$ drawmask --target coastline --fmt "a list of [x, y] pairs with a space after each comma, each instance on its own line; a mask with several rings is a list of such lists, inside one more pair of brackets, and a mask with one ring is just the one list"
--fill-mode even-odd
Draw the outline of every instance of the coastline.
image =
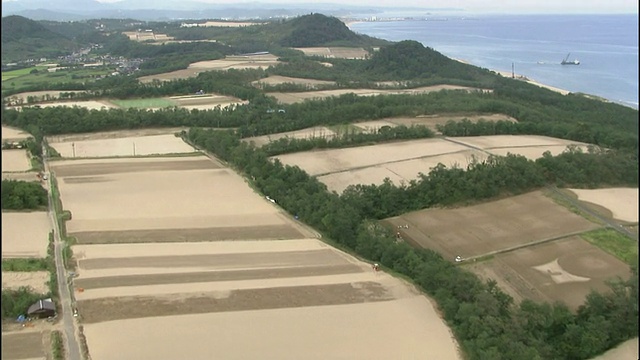
[[[514, 75], [515, 79], [521, 80], [534, 85], [554, 91], [564, 95], [571, 93], [570, 91], [538, 82], [523, 75], [515, 73], [513, 74], [511, 72], [492, 69], [488, 69], [502, 76], [511, 78]], [[453, 58], [453, 60], [469, 65], [474, 65], [462, 59]]]

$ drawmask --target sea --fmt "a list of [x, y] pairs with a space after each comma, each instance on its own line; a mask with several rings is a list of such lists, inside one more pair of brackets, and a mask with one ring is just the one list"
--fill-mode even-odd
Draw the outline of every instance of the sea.
[[[491, 70], [512, 73], [540, 83], [569, 91], [594, 95], [638, 110], [638, 15], [492, 15], [449, 14], [445, 15], [412, 13], [408, 14], [376, 14], [376, 18], [364, 17], [358, 21], [349, 24], [350, 29], [358, 33], [392, 41], [415, 40], [449, 57]], [[578, 60], [580, 65], [561, 65], [562, 59]]]

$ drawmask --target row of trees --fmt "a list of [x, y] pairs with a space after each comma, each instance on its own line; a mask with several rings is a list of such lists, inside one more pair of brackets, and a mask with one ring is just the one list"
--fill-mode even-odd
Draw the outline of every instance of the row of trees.
[[[376, 220], [420, 208], [488, 198], [501, 194], [517, 194], [552, 183], [558, 178], [571, 178], [575, 169], [563, 167], [567, 157], [575, 157], [594, 171], [598, 171], [598, 161], [614, 154], [573, 152], [559, 157], [546, 156], [543, 162], [533, 162], [517, 155], [476, 163], [465, 171], [440, 166], [407, 187], [396, 187], [388, 181], [379, 186], [352, 187], [343, 194], [329, 193], [324, 185], [300, 169], [269, 160], [266, 153], [243, 142], [236, 132], [192, 129], [186, 135], [193, 143], [227, 161], [247, 176], [260, 191], [276, 199], [282, 207], [322, 233], [338, 245], [411, 278], [414, 282], [435, 299], [469, 359], [587, 359], [605, 351], [620, 342], [638, 335], [638, 288], [637, 265], [633, 266], [633, 277], [628, 281], [615, 281], [611, 292], [604, 294], [592, 293], [575, 314], [562, 304], [539, 304], [529, 301], [516, 304], [492, 282], [482, 282], [475, 275], [456, 266], [431, 250], [413, 248], [405, 243], [397, 243], [389, 230], [380, 226]], [[610, 174], [610, 181], [625, 183], [635, 181], [626, 174]], [[589, 180], [581, 177], [574, 185], [589, 185]]]

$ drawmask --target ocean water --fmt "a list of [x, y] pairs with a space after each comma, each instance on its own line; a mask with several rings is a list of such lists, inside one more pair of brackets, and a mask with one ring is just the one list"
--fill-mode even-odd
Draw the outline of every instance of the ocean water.
[[[416, 13], [415, 20], [393, 21], [370, 21], [353, 23], [349, 26], [354, 32], [393, 41], [415, 40], [449, 57], [462, 60], [483, 68], [511, 73], [513, 65], [516, 75], [522, 75], [541, 83], [570, 91], [594, 95], [638, 109], [638, 15], [531, 15], [423, 16]], [[569, 60], [579, 59], [580, 65], [561, 65], [560, 62], [570, 53]]]

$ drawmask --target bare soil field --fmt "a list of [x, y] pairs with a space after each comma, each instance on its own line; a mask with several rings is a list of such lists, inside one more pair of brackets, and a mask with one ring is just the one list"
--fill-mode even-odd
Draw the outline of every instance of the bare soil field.
[[[380, 184], [387, 177], [395, 184], [407, 183], [418, 178], [419, 173], [427, 174], [440, 163], [449, 168], [456, 166], [465, 169], [473, 159], [481, 161], [492, 155], [502, 156], [508, 153], [522, 155], [532, 159], [540, 158], [544, 152], [560, 153], [570, 146], [586, 147], [588, 145], [550, 137], [522, 135], [518, 136], [506, 135], [502, 136], [455, 137], [415, 140], [339, 149], [318, 150], [280, 155], [276, 157], [284, 164], [299, 167], [311, 175], [316, 176], [332, 191], [341, 192], [350, 185], [363, 184]], [[375, 122], [360, 123], [359, 127], [367, 131], [376, 131], [376, 126], [388, 126], [394, 119], [386, 119], [379, 123]], [[371, 152], [378, 155], [371, 158]]]
[[186, 69], [182, 69], [170, 72], [139, 77], [138, 81], [142, 83], [150, 83], [155, 80], [163, 82], [164, 81], [169, 81], [177, 79], [184, 79], [194, 77], [196, 77], [200, 72], [207, 71], [206, 69], [192, 68], [188, 68]]
[[[97, 110], [113, 108], [118, 108], [118, 106], [112, 104], [107, 101], [85, 100], [81, 101], [62, 101], [42, 103], [37, 104], [33, 105], [24, 105], [24, 107], [31, 107], [35, 106], [43, 108], [54, 107], [77, 107], [86, 108], [92, 110]], [[9, 108], [20, 110], [21, 106], [14, 106]]]
[[44, 348], [50, 348], [50, 330], [32, 330], [28, 328], [23, 330], [7, 332], [3, 331], [2, 336], [1, 358], [8, 360], [26, 360], [47, 359], [47, 354]]
[[536, 159], [542, 156], [545, 151], [549, 151], [554, 155], [560, 154], [570, 146], [574, 146], [586, 150], [588, 144], [579, 142], [562, 139], [543, 136], [529, 135], [497, 135], [493, 136], [455, 137], [446, 138], [452, 141], [489, 152], [495, 155], [505, 155], [509, 153], [522, 155], [530, 159]]
[[52, 143], [51, 145], [62, 157], [67, 158], [106, 157], [129, 156], [139, 156], [165, 154], [191, 153], [197, 151], [192, 147], [185, 143], [182, 139], [171, 134], [166, 134], [162, 135], [154, 135], [131, 137], [110, 138], [86, 140], [69, 141]]
[[16, 289], [23, 286], [30, 287], [35, 292], [41, 294], [45, 294], [49, 292], [49, 288], [47, 284], [50, 278], [49, 272], [45, 271], [19, 272], [2, 271], [2, 289]]
[[260, 87], [263, 85], [268, 85], [291, 84], [304, 85], [310, 87], [308, 88], [313, 88], [318, 85], [333, 85], [336, 83], [333, 81], [329, 81], [312, 79], [300, 78], [296, 78], [277, 75], [275, 75], [252, 82], [253, 85]]
[[[363, 354], [406, 354], [422, 358], [434, 356], [440, 359], [460, 359], [455, 341], [430, 302], [410, 285], [383, 272], [374, 272], [369, 265], [316, 239], [170, 244], [75, 245], [74, 252], [78, 258], [78, 277], [75, 281], [78, 308], [92, 358], [105, 359], [112, 357], [113, 344], [118, 344], [123, 359], [143, 359], [175, 353], [192, 358], [206, 357], [213, 353], [225, 358], [251, 358], [258, 355], [269, 358], [309, 358], [309, 354], [321, 353], [322, 357], [351, 354], [359, 358]], [[145, 334], [154, 333], [151, 337], [142, 336], [131, 342], [131, 335], [139, 331], [138, 326], [144, 326]], [[173, 345], [166, 349], [140, 345], [164, 343], [164, 336]], [[361, 334], [365, 331], [385, 339], [384, 345]], [[236, 333], [252, 345], [238, 348]], [[194, 347], [193, 340], [206, 338], [210, 340]], [[291, 345], [290, 338], [294, 336], [297, 344]], [[316, 342], [321, 335], [324, 341]]]
[[[353, 170], [373, 166], [412, 159], [417, 159], [425, 157], [459, 152], [470, 150], [465, 146], [442, 139], [421, 139], [416, 140], [340, 149], [333, 149], [287, 154], [278, 156], [279, 160], [288, 165], [299, 166], [311, 175], [324, 175], [349, 170]], [[370, 156], [372, 153], [378, 154], [374, 157]]]
[[75, 141], [95, 140], [102, 139], [110, 139], [145, 136], [175, 134], [183, 130], [188, 130], [188, 127], [171, 127], [167, 128], [151, 128], [127, 130], [123, 130], [89, 133], [71, 134], [55, 135], [47, 136], [46, 138], [49, 143], [57, 143]]
[[372, 184], [381, 185], [386, 177], [393, 183], [399, 185], [403, 184], [408, 185], [412, 180], [416, 180], [421, 172], [427, 176], [431, 170], [439, 164], [443, 164], [448, 168], [458, 167], [463, 169], [472, 162], [474, 158], [480, 161], [488, 156], [478, 151], [468, 150], [440, 155], [429, 156], [422, 158], [395, 162], [391, 162], [378, 165], [330, 173], [330, 174], [317, 176], [319, 180], [326, 185], [329, 191], [335, 191], [341, 194], [348, 186], [360, 184], [368, 185]]
[[27, 150], [17, 149], [10, 150], [1, 150], [2, 156], [1, 155], [2, 163], [2, 172], [22, 172], [30, 170], [31, 168], [28, 152]]
[[557, 238], [597, 228], [599, 226], [575, 214], [547, 197], [540, 191], [461, 208], [445, 209], [427, 209], [406, 214], [384, 220], [394, 227], [408, 225], [408, 229], [398, 229], [402, 238], [414, 244], [437, 251], [445, 257], [452, 260], [457, 256], [464, 258], [474, 257], [548, 239]]
[[19, 129], [2, 125], [1, 130], [1, 135], [2, 141], [19, 141], [24, 140], [33, 136], [26, 131]]
[[169, 40], [173, 40], [175, 38], [159, 33], [155, 33], [151, 31], [129, 31], [121, 33], [129, 37], [130, 40], [134, 41], [143, 42], [147, 41], [156, 42], [160, 42]]
[[59, 99], [62, 93], [67, 93], [82, 94], [86, 92], [85, 90], [45, 90], [43, 91], [39, 91], [25, 92], [12, 95], [6, 98], [10, 101], [14, 101], [17, 100], [26, 103], [29, 97], [35, 98], [41, 101], [49, 99]]
[[37, 176], [37, 172], [16, 172], [12, 173], [6, 172], [2, 172], [2, 180], [7, 180], [28, 181], [32, 182], [35, 181], [40, 181], [40, 180]]
[[604, 189], [569, 189], [576, 194], [579, 200], [606, 208], [616, 220], [632, 223], [638, 223], [638, 188], [608, 188]]
[[639, 343], [638, 338], [634, 338], [624, 342], [615, 348], [608, 351], [603, 354], [592, 359], [593, 360], [635, 360], [640, 358], [639, 353]]
[[469, 263], [467, 268], [484, 278], [492, 278], [497, 281], [499, 286], [518, 301], [526, 298], [536, 301], [561, 301], [567, 304], [571, 309], [576, 309], [583, 304], [586, 297], [592, 289], [602, 293], [610, 290], [605, 281], [619, 276], [628, 279], [631, 274], [629, 266], [612, 256], [583, 240], [578, 236], [572, 236], [567, 238], [523, 248], [510, 252], [497, 255], [493, 258], [479, 263]]
[[360, 123], [356, 123], [353, 125], [361, 127], [366, 130], [376, 130], [383, 126], [393, 126], [403, 125], [408, 127], [416, 125], [423, 125], [437, 132], [437, 125], [444, 125], [449, 121], [459, 122], [465, 119], [475, 123], [480, 120], [491, 121], [500, 121], [517, 122], [517, 120], [507, 115], [501, 114], [470, 114], [466, 115], [450, 114], [438, 114], [436, 115], [426, 115], [414, 117], [408, 117], [388, 118], [379, 120]]
[[302, 51], [305, 55], [310, 56], [321, 56], [329, 58], [359, 59], [363, 59], [369, 54], [366, 50], [362, 48], [350, 47], [309, 47], [305, 48], [293, 48], [296, 50]]
[[270, 92], [266, 94], [271, 96], [281, 103], [288, 104], [302, 102], [309, 99], [320, 99], [333, 96], [338, 96], [350, 93], [360, 96], [369, 96], [399, 94], [422, 94], [436, 91], [447, 90], [482, 91], [490, 91], [481, 89], [461, 86], [447, 85], [437, 85], [435, 86], [422, 87], [413, 89], [343, 89], [325, 90], [302, 92], [288, 92], [284, 93], [280, 92]]
[[8, 212], [2, 211], [2, 258], [24, 258], [28, 257], [43, 258], [47, 256], [48, 237], [51, 230], [51, 224], [47, 212]]
[[198, 27], [241, 27], [257, 25], [261, 25], [264, 23], [256, 22], [248, 22], [218, 21], [208, 21], [204, 23], [191, 24], [187, 24], [184, 26], [189, 27], [195, 26]]
[[178, 96], [170, 97], [170, 99], [178, 103], [179, 108], [192, 109], [198, 109], [202, 110], [213, 109], [217, 107], [224, 108], [233, 105], [245, 104], [249, 102], [241, 99], [229, 96], [218, 95], [212, 94], [214, 95], [184, 96]]
[[[65, 209], [71, 210], [73, 218], [67, 222], [67, 231], [83, 242], [84, 236], [90, 238], [101, 237], [94, 232], [161, 231], [156, 235], [169, 239], [161, 230], [171, 230], [168, 235], [189, 236], [189, 231], [194, 231], [197, 239], [209, 237], [216, 238], [225, 233], [235, 234], [244, 230], [259, 237], [261, 231], [272, 229], [276, 236], [299, 238], [303, 236], [290, 220], [267, 200], [256, 195], [239, 175], [206, 158], [200, 156], [175, 158], [168, 160], [154, 158], [132, 159], [128, 161], [96, 160], [79, 164], [74, 161], [55, 162], [50, 165], [59, 179], [58, 183]], [[127, 238], [127, 232], [114, 235], [121, 238]], [[108, 237], [114, 234], [101, 234]], [[146, 241], [155, 241], [153, 237]]]
[[258, 147], [262, 146], [274, 141], [284, 138], [306, 139], [313, 138], [331, 138], [335, 136], [335, 132], [326, 127], [318, 127], [308, 128], [306, 129], [288, 132], [267, 135], [254, 137], [245, 138], [241, 140], [249, 143], [253, 142]]

